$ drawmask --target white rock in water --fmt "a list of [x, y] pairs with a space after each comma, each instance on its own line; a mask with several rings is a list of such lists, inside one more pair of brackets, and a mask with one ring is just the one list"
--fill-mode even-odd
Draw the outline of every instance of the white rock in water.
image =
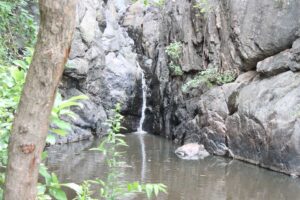
[[194, 143], [188, 143], [190, 144], [186, 144], [176, 149], [175, 153], [178, 157], [182, 159], [193, 160], [202, 159], [210, 155], [206, 150], [202, 144]]

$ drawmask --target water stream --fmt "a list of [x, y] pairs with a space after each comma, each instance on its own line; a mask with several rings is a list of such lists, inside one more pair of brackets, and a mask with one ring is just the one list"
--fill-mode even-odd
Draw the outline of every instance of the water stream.
[[145, 133], [145, 131], [143, 129], [143, 125], [145, 118], [146, 103], [147, 87], [146, 82], [143, 69], [140, 66], [138, 62], [137, 61], [138, 68], [141, 74], [142, 78], [142, 105], [141, 118], [139, 124], [139, 126], [137, 130], [138, 133]]
[[[298, 200], [300, 196], [300, 180], [278, 173], [270, 171], [245, 163], [220, 157], [211, 156], [199, 161], [193, 161], [181, 160], [173, 153], [177, 146], [165, 139], [148, 134], [142, 134], [138, 138], [136, 134], [128, 134], [125, 139], [129, 146], [125, 155], [124, 160], [126, 164], [120, 170], [126, 174], [122, 179], [128, 181], [143, 180], [143, 182], [163, 183], [168, 186], [168, 194], [161, 195], [156, 199], [165, 200]], [[99, 141], [95, 140], [57, 146], [53, 146], [48, 149], [49, 158], [46, 163], [50, 170], [56, 172], [63, 182], [74, 182], [79, 183], [84, 180], [91, 179], [99, 177], [105, 179], [107, 171], [103, 156], [96, 152], [88, 150], [98, 145]], [[136, 196], [130, 199], [140, 200], [147, 199], [143, 196]], [[143, 152], [140, 150], [144, 149], [146, 160], [141, 159]], [[144, 147], [142, 147], [140, 137], [144, 140]], [[70, 192], [70, 200], [72, 195]]]
[[147, 99], [146, 97], [147, 93], [147, 87], [143, 69], [140, 66], [138, 62], [137, 61], [138, 68], [141, 74], [142, 82], [142, 105], [141, 118], [139, 124], [139, 126], [137, 130], [137, 134], [140, 142], [142, 162], [141, 173], [141, 181], [143, 182], [145, 178], [146, 164], [146, 156], [144, 138], [142, 135], [147, 133], [143, 130], [143, 125], [145, 118], [145, 114]]

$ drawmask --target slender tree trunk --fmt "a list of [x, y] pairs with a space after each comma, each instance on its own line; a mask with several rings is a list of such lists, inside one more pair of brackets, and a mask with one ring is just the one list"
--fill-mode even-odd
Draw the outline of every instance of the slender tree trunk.
[[62, 75], [69, 53], [70, 45], [75, 25], [75, 20], [76, 0], [39, 0], [40, 14], [40, 27], [34, 55], [27, 75], [18, 110], [14, 121], [9, 144], [9, 156], [6, 174], [5, 190], [4, 199], [9, 200], [36, 200], [37, 188], [38, 170], [41, 159], [41, 154], [44, 148], [49, 125], [49, 117], [52, 108], [56, 90]]

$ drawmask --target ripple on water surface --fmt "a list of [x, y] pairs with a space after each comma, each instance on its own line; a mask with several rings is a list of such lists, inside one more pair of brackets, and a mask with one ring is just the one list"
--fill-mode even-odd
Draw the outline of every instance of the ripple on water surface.
[[[124, 180], [129, 181], [139, 181], [157, 183], [164, 183], [168, 188], [168, 194], [162, 194], [156, 199], [181, 200], [300, 200], [300, 180], [278, 173], [266, 170], [249, 164], [220, 157], [211, 156], [199, 161], [194, 161], [180, 160], [174, 153], [176, 146], [169, 141], [159, 137], [147, 134], [140, 135], [136, 134], [129, 134], [125, 139], [128, 144], [127, 153], [123, 159], [126, 163], [121, 170], [125, 173]], [[62, 182], [74, 182], [79, 183], [84, 180], [100, 177], [104, 180], [107, 170], [104, 161], [104, 157], [100, 154], [89, 149], [96, 146], [100, 141], [86, 141], [70, 144], [52, 147], [48, 148], [48, 159], [46, 163], [50, 170], [56, 172]], [[142, 196], [136, 196], [130, 199], [142, 200], [147, 199]]]

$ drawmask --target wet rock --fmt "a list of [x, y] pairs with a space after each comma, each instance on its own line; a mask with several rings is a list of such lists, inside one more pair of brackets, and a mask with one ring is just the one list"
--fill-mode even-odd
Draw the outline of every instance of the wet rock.
[[209, 153], [207, 152], [202, 144], [194, 143], [188, 143], [190, 144], [186, 144], [180, 147], [175, 150], [175, 153], [179, 158], [189, 160], [194, 160], [203, 159], [208, 156], [209, 156]]

